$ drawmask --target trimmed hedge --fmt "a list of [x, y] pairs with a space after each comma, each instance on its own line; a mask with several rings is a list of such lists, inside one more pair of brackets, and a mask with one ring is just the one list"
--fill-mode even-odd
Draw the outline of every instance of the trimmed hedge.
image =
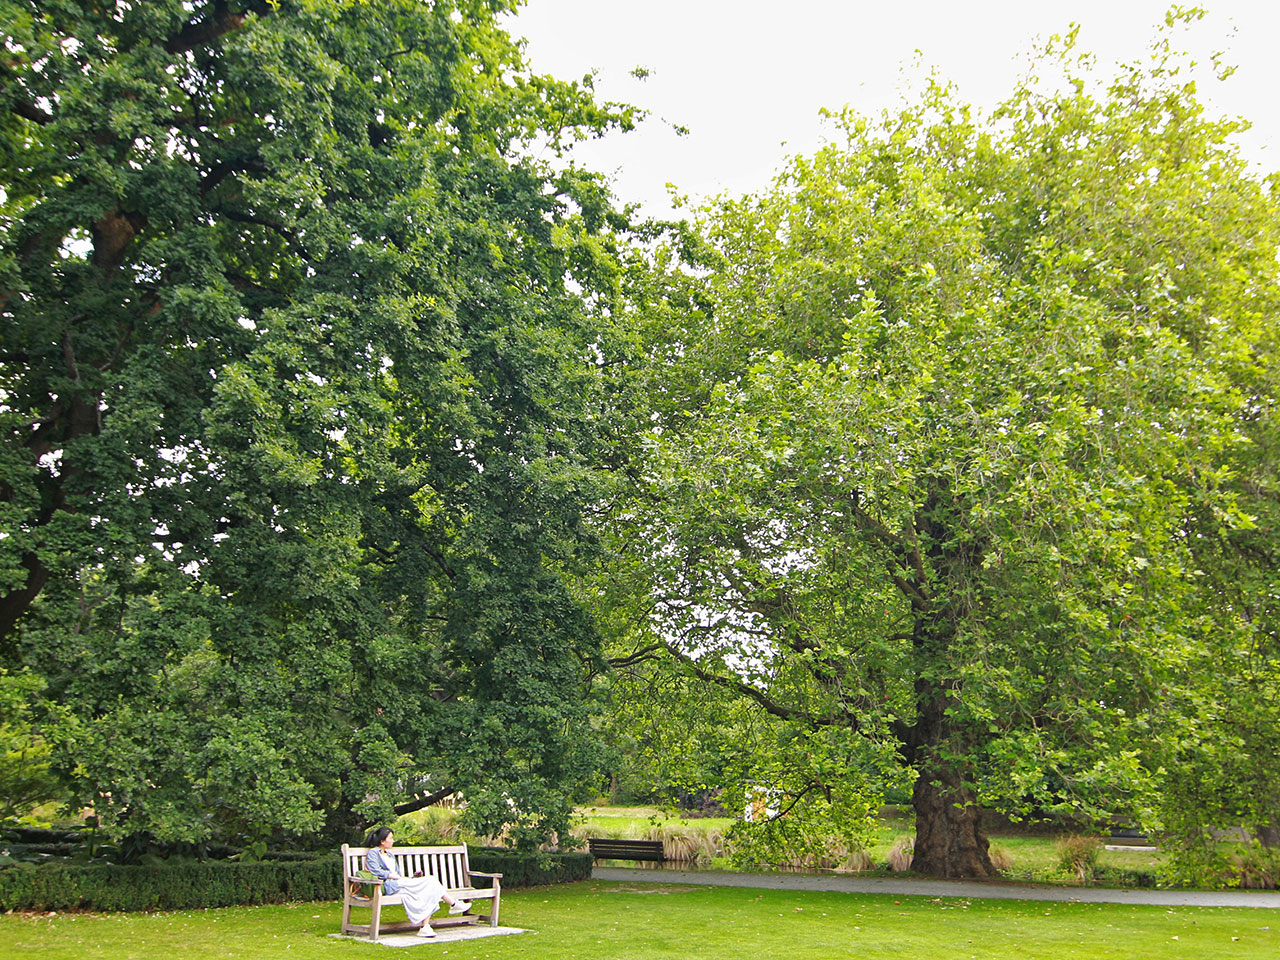
[[[167, 910], [338, 899], [342, 875], [340, 860], [328, 852], [319, 859], [283, 859], [249, 863], [217, 861], [190, 861], [153, 866], [81, 865], [67, 863], [17, 864], [0, 867], [0, 911], [67, 910], [132, 911]], [[469, 853], [472, 870], [503, 874], [503, 888], [577, 881], [590, 878], [592, 859], [587, 853], [522, 855], [500, 848], [473, 848]]]
[[[589, 853], [579, 852], [540, 854], [518, 854], [505, 848], [482, 847], [469, 849], [468, 856], [471, 869], [482, 872], [503, 873], [501, 883], [504, 888], [532, 886], [571, 882], [590, 879], [593, 859]], [[489, 880], [477, 877], [477, 886], [490, 886]]]
[[0, 844], [7, 842], [13, 842], [29, 844], [62, 843], [74, 843], [83, 841], [85, 831], [81, 829], [56, 829], [35, 827], [7, 826], [0, 830]]
[[48, 864], [17, 864], [0, 868], [0, 910], [73, 910], [132, 911], [167, 910], [335, 899], [341, 888], [341, 865], [337, 858], [304, 862], [239, 863], [215, 861], [143, 866]]

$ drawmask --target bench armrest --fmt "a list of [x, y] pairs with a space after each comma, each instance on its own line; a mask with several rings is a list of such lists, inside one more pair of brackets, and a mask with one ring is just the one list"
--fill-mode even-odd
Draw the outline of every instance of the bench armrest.
[[474, 877], [479, 877], [497, 879], [501, 879], [504, 875], [501, 873], [494, 873], [474, 871], [469, 870], [467, 875]]

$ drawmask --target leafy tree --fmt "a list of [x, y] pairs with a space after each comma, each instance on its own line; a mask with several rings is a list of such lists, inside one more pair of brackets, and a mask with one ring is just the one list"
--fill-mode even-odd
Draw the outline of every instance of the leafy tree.
[[74, 4], [3, 0], [7, 41], [0, 59], [0, 314], [0, 517], [0, 663], [43, 675], [44, 730], [59, 769], [112, 832], [181, 840], [341, 829], [464, 790], [476, 825], [528, 841], [565, 827], [570, 794], [595, 768], [582, 691], [597, 634], [565, 582], [594, 549], [583, 506], [595, 502], [614, 360], [628, 348], [613, 323], [618, 274], [615, 231], [624, 226], [595, 176], [532, 159], [633, 119], [629, 108], [596, 105], [588, 88], [530, 74], [496, 19], [515, 5], [504, 0], [273, 0]]
[[0, 822], [19, 819], [38, 806], [63, 799], [62, 787], [50, 768], [48, 743], [33, 730], [28, 705], [33, 693], [40, 685], [39, 678], [29, 674], [13, 676], [0, 672]]
[[[707, 270], [702, 295], [696, 270], [678, 280], [672, 301], [651, 300], [658, 417], [648, 439], [653, 455], [636, 501], [632, 562], [647, 575], [621, 660], [662, 650], [691, 677], [733, 692], [773, 719], [776, 741], [745, 776], [775, 785], [794, 819], [856, 813], [897, 775], [911, 780], [916, 822], [915, 869], [947, 877], [992, 875], [980, 808], [1066, 812], [1085, 819], [1135, 815], [1154, 825], [1177, 806], [1165, 760], [1188, 753], [1209, 722], [1196, 708], [1214, 701], [1225, 714], [1275, 695], [1274, 512], [1256, 506], [1275, 497], [1276, 180], [1255, 177], [1230, 143], [1240, 124], [1207, 118], [1165, 35], [1150, 66], [1127, 69], [1104, 90], [1091, 83], [1068, 38], [1039, 61], [1041, 80], [1056, 61], [1064, 70], [1058, 93], [1030, 78], [987, 120], [932, 83], [917, 104], [874, 123], [847, 111], [833, 119], [844, 140], [790, 164], [772, 191], [711, 206], [689, 251]], [[1263, 720], [1253, 728], [1258, 776], [1276, 783]]]

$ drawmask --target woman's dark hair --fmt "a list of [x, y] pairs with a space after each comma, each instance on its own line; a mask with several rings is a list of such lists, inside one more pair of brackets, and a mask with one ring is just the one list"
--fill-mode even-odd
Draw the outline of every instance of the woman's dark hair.
[[369, 834], [366, 842], [366, 846], [371, 847], [379, 846], [384, 839], [393, 832], [389, 827], [383, 826], [374, 829]]

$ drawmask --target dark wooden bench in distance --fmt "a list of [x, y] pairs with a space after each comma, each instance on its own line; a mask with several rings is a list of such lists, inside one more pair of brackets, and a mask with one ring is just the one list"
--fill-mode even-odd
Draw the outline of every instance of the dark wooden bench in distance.
[[666, 860], [662, 841], [613, 839], [609, 838], [588, 838], [589, 851], [595, 859], [613, 859], [662, 862]]

